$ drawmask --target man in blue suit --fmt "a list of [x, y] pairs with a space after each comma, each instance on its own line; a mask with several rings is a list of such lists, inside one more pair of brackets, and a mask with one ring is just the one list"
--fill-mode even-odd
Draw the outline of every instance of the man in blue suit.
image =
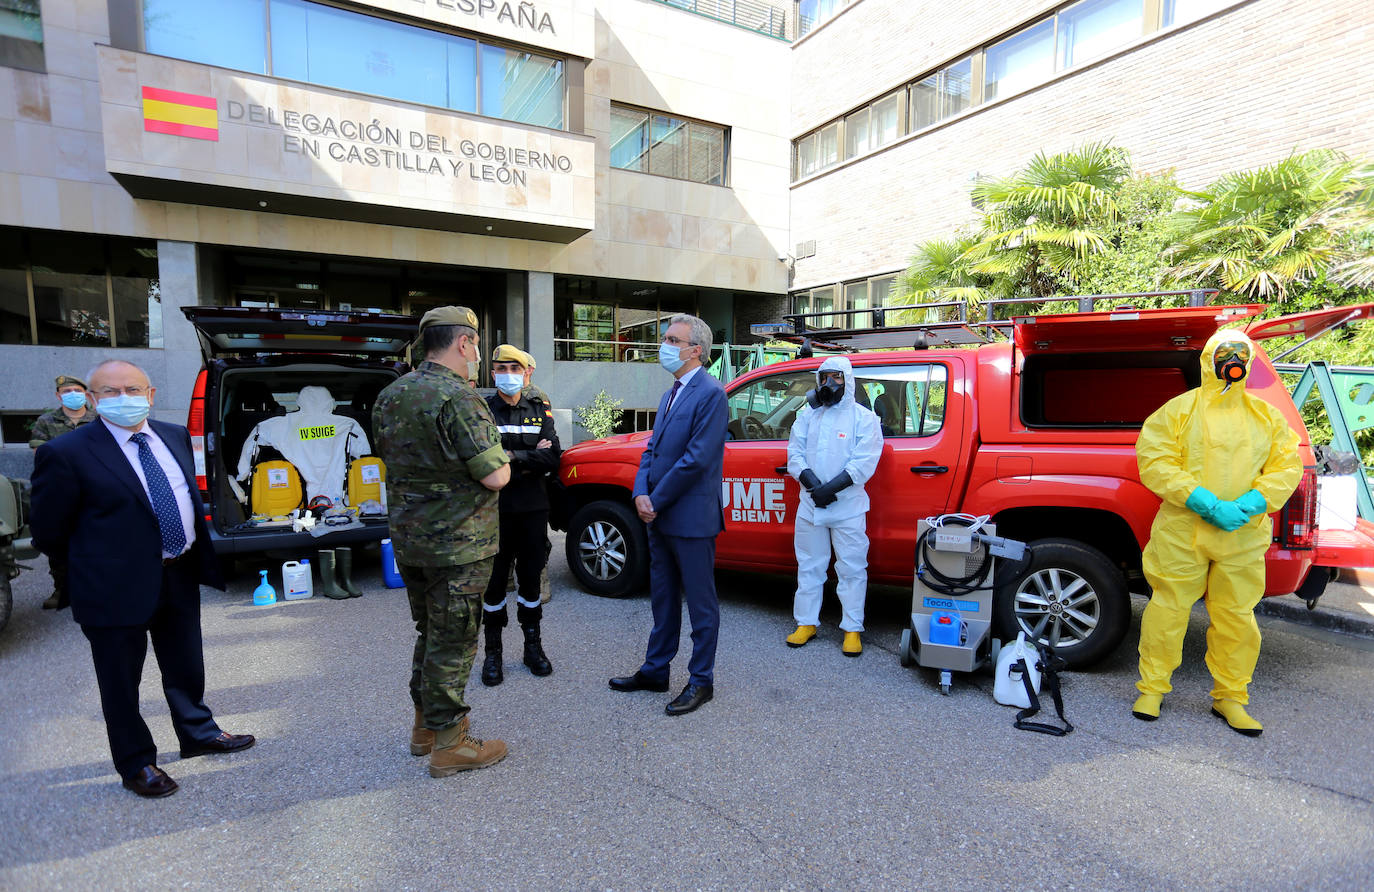
[[225, 588], [209, 538], [195, 476], [190, 438], [185, 427], [147, 419], [155, 393], [143, 371], [131, 363], [115, 360], [102, 362], [87, 379], [101, 419], [38, 447], [32, 479], [32, 531], [34, 544], [46, 554], [68, 558], [70, 600], [74, 618], [89, 641], [114, 763], [127, 789], [149, 798], [171, 795], [179, 785], [156, 765], [157, 747], [139, 712], [139, 688], [148, 641], [151, 637], [182, 758], [245, 749], [254, 743], [253, 736], [223, 733], [203, 701], [205, 683], [200, 618], [200, 583]]
[[653, 433], [642, 455], [634, 487], [634, 507], [647, 526], [650, 555], [651, 602], [654, 622], [642, 667], [632, 675], [610, 679], [611, 688], [621, 691], [668, 691], [670, 663], [678, 651], [684, 593], [691, 622], [693, 649], [689, 664], [690, 680], [679, 696], [666, 706], [667, 715], [687, 714], [713, 698], [713, 670], [720, 612], [714, 582], [715, 537], [724, 529], [721, 496], [724, 449], [728, 411], [723, 386], [701, 366], [712, 345], [712, 333], [704, 321], [691, 315], [672, 316], [659, 351], [659, 363], [677, 379], [660, 404]]

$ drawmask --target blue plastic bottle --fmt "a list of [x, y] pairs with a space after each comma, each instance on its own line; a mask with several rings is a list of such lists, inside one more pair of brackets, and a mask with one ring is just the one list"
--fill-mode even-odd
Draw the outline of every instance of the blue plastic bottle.
[[404, 588], [404, 582], [397, 567], [391, 538], [386, 538], [381, 541], [381, 555], [384, 583], [389, 588]]
[[260, 570], [261, 582], [259, 586], [253, 591], [253, 602], [255, 606], [270, 606], [276, 603], [277, 597], [275, 590], [267, 580], [268, 570]]

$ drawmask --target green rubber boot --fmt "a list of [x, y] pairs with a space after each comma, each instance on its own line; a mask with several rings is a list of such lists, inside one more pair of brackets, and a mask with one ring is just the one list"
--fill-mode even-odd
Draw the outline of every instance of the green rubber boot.
[[339, 585], [336, 579], [336, 555], [333, 549], [321, 549], [318, 553], [318, 562], [321, 584], [321, 593], [332, 599], [340, 600], [350, 598], [349, 593]]
[[353, 553], [351, 547], [340, 547], [335, 549], [337, 577], [338, 584], [347, 592], [349, 597], [361, 597], [364, 593], [351, 579], [353, 564]]

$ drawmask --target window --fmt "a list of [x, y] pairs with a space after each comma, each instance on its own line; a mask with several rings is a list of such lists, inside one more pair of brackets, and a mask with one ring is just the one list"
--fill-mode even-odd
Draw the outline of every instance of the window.
[[846, 151], [845, 158], [851, 158], [877, 148], [895, 140], [899, 134], [899, 117], [903, 93], [899, 91], [881, 99], [871, 105], [849, 115], [844, 119]]
[[[475, 41], [416, 28], [302, 0], [271, 0], [272, 75], [353, 91], [390, 96], [422, 104], [476, 112], [474, 71], [476, 51]], [[451, 98], [449, 62], [468, 77], [459, 79], [468, 89]]]
[[910, 93], [910, 130], [915, 131], [952, 116], [968, 108], [972, 101], [972, 58], [970, 57], [943, 69], [913, 84]]
[[727, 141], [725, 128], [719, 126], [620, 105], [612, 104], [611, 112], [610, 161], [613, 168], [638, 171], [714, 185], [725, 185]]
[[1186, 23], [1200, 19], [1234, 2], [1234, 0], [1162, 0], [1162, 27]]
[[143, 0], [143, 19], [146, 51], [151, 53], [256, 73], [267, 73], [266, 13], [264, 0], [217, 0], [213, 3], [186, 3], [181, 0]]
[[0, 65], [39, 72], [45, 71], [42, 27], [39, 0], [0, 0]]
[[796, 166], [798, 177], [804, 177], [837, 163], [839, 159], [838, 146], [838, 122], [829, 125], [802, 139], [798, 143]]
[[985, 55], [984, 100], [988, 101], [1033, 86], [1046, 80], [1054, 73], [1054, 21], [1051, 17], [987, 49]]
[[1086, 0], [1062, 11], [1058, 17], [1058, 69], [1063, 70], [1099, 57], [1143, 35], [1144, 18], [1143, 0]]
[[728, 398], [727, 438], [738, 440], [787, 440], [797, 413], [806, 403], [806, 393], [817, 385], [815, 371], [797, 371], [757, 379], [734, 391]]
[[797, 7], [798, 18], [797, 25], [797, 37], [801, 38], [854, 0], [799, 0]]
[[0, 344], [29, 344], [33, 342], [30, 323], [28, 273], [20, 238], [17, 231], [0, 229]]
[[[837, 285], [830, 285], [795, 294], [793, 298], [794, 312], [799, 314], [814, 313], [826, 314], [832, 311], [866, 310], [885, 306], [900, 305], [893, 294], [897, 284], [897, 274], [888, 274]], [[846, 315], [823, 315], [807, 320], [808, 328], [834, 327], [841, 328], [869, 327], [873, 322], [871, 313], [854, 313]]]
[[[143, 0], [145, 49], [149, 52], [214, 65], [541, 126], [564, 127], [565, 60], [398, 22], [308, 0], [217, 0], [213, 3], [188, 3], [181, 0]], [[0, 10], [5, 3], [21, 3], [27, 0], [0, 0]]]
[[936, 362], [886, 367], [855, 367], [856, 385], [864, 394], [856, 394], [856, 401], [865, 402], [878, 415], [884, 437], [926, 437], [938, 433], [942, 427], [945, 413], [948, 371], [944, 365]]

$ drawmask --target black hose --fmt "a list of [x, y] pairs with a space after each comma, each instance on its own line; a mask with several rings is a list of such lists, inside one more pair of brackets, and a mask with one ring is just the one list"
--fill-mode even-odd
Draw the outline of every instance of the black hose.
[[[990, 550], [984, 545], [978, 544], [982, 549], [982, 560], [978, 568], [971, 573], [964, 576], [948, 576], [940, 572], [928, 558], [928, 537], [937, 527], [929, 525], [917, 540], [915, 552], [918, 578], [930, 589], [942, 595], [953, 596], [965, 595], [984, 588], [993, 564]], [[966, 527], [973, 525], [963, 518], [952, 517], [946, 519], [945, 523], [956, 523]]]

